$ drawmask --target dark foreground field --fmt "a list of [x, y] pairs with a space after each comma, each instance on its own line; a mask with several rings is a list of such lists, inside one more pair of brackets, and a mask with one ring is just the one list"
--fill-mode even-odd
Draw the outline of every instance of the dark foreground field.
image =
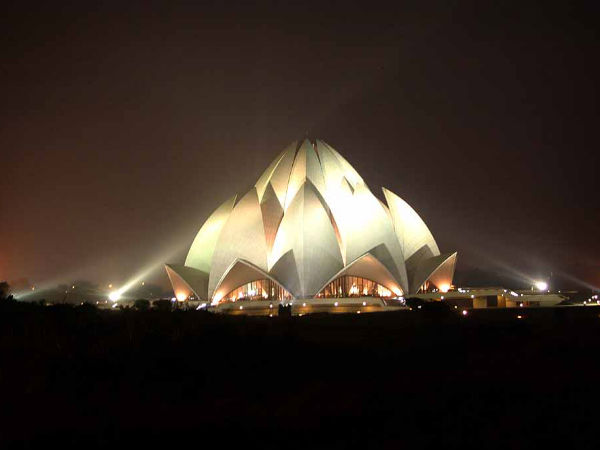
[[529, 310], [474, 311], [466, 317], [451, 313], [419, 311], [349, 316], [308, 316], [297, 318], [258, 318], [214, 316], [203, 312], [96, 311], [83, 308], [19, 306], [0, 311], [0, 428], [3, 447], [60, 448], [226, 448], [233, 444], [269, 448], [398, 448], [414, 446], [501, 448], [549, 448], [560, 441], [581, 448], [598, 448], [600, 311], [595, 307]]

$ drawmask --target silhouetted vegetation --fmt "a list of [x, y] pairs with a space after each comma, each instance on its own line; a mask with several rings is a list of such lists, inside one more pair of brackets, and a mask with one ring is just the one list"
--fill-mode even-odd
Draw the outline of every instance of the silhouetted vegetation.
[[416, 298], [410, 297], [405, 299], [406, 306], [411, 307], [409, 308], [417, 309], [422, 306], [426, 304], [426, 301], [420, 298]]
[[150, 301], [145, 299], [136, 299], [134, 303], [134, 308], [141, 311], [145, 311], [149, 309], [150, 309]]
[[597, 350], [600, 340], [600, 308], [472, 310], [467, 318], [445, 310], [443, 314], [428, 308], [379, 314], [266, 317], [220, 316], [201, 311], [123, 310], [99, 310], [90, 305], [43, 307], [34, 303], [3, 303], [0, 319], [0, 390], [3, 440], [35, 447], [84, 448], [176, 448], [186, 442], [202, 448], [218, 438], [220, 449], [235, 444], [246, 447], [260, 444], [261, 448], [397, 448], [416, 443], [419, 447], [544, 448], [561, 439], [581, 448], [594, 442], [600, 389], [594, 381], [600, 374]]
[[156, 300], [152, 302], [152, 307], [160, 311], [171, 311], [172, 305], [171, 306], [171, 301], [164, 299], [159, 299], [161, 300]]
[[5, 281], [1, 281], [3, 282], [0, 282], [0, 302], [12, 301], [13, 297], [10, 293], [10, 288], [9, 284]]
[[278, 313], [280, 317], [291, 317], [292, 309], [291, 305], [285, 305], [279, 304], [278, 309]]

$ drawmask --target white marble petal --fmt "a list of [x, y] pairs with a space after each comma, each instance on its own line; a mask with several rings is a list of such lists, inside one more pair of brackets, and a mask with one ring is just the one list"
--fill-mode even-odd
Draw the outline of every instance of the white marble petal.
[[403, 255], [390, 218], [378, 200], [364, 184], [357, 184], [353, 195], [352, 218], [349, 222], [349, 234], [346, 244], [346, 261], [353, 261], [369, 251], [379, 259], [401, 284], [403, 291], [408, 292], [408, 279], [404, 263]]
[[[305, 298], [314, 296], [325, 281], [343, 267], [343, 262], [338, 243], [330, 218], [315, 189], [311, 183], [305, 183], [301, 188], [285, 213], [276, 238], [269, 262], [269, 266], [282, 285], [286, 286], [295, 298]], [[294, 264], [288, 261], [285, 266], [295, 266], [296, 273], [290, 273], [289, 277], [275, 266], [285, 254], [289, 260], [291, 254]], [[294, 280], [297, 275], [300, 284], [293, 288]]]
[[244, 259], [262, 270], [267, 271], [267, 247], [261, 209], [258, 199], [256, 188], [253, 188], [235, 205], [219, 237], [214, 254], [210, 272], [208, 294], [211, 298], [216, 287], [220, 282], [226, 271], [237, 259]]
[[402, 248], [405, 259], [409, 259], [414, 254], [424, 245], [428, 246], [434, 256], [440, 254], [439, 249], [431, 233], [425, 223], [411, 206], [394, 193], [384, 188], [382, 188], [387, 201], [394, 224], [394, 228]]
[[427, 259], [422, 260], [417, 270], [412, 283], [412, 292], [417, 292], [420, 287], [427, 281], [431, 282], [440, 290], [444, 292], [448, 290], [452, 284], [453, 277], [456, 263], [457, 252], [438, 255]]
[[228, 218], [233, 208], [237, 196], [233, 196], [216, 209], [206, 221], [198, 232], [190, 248], [185, 261], [185, 266], [191, 267], [208, 273], [210, 270], [212, 258], [220, 233]]
[[208, 273], [200, 271], [196, 269], [176, 264], [166, 264], [165, 267], [166, 271], [172, 285], [174, 293], [176, 297], [184, 296], [186, 298], [190, 296], [193, 292], [199, 299], [207, 299]]

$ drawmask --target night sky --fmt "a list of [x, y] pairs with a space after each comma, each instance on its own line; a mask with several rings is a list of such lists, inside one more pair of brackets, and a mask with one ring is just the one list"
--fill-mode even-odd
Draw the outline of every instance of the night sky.
[[[0, 142], [3, 169], [0, 184], [0, 279], [26, 279], [35, 284], [67, 282], [76, 279], [119, 283], [157, 262], [180, 262], [204, 219], [226, 198], [249, 189], [269, 163], [288, 144], [307, 135], [325, 140], [346, 157], [380, 198], [382, 185], [403, 197], [426, 220], [442, 251], [459, 251], [456, 280], [466, 285], [493, 281], [523, 283], [526, 277], [554, 277], [555, 287], [600, 287], [600, 209], [598, 171], [599, 124], [598, 101], [599, 10], [590, 3], [552, 2], [396, 2], [396, 9], [381, 9], [372, 1], [359, 8], [344, 2], [299, 3], [273, 2], [261, 8], [192, 2], [87, 2], [4, 5], [2, 15]], [[161, 268], [147, 277], [153, 282], [168, 284]]]

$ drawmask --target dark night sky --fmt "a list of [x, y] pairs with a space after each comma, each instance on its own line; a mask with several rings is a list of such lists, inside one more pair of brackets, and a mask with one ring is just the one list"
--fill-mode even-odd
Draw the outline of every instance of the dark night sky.
[[[283, 146], [307, 133], [325, 140], [347, 157], [378, 196], [382, 185], [401, 195], [422, 215], [443, 251], [459, 250], [458, 281], [478, 282], [474, 268], [501, 277], [546, 277], [550, 271], [562, 277], [561, 285], [600, 285], [598, 147], [598, 10], [584, 3], [524, 2], [397, 2], [396, 9], [379, 9], [374, 2], [351, 8], [347, 2], [331, 2], [328, 7], [273, 2], [264, 7], [221, 7], [202, 3], [104, 2], [81, 6], [16, 2], [2, 12], [0, 143], [3, 167], [0, 185], [0, 278], [12, 280], [24, 277], [37, 284], [85, 278], [99, 283], [123, 281], [150, 264], [165, 259], [178, 262], [206, 216], [228, 196], [246, 191]], [[167, 277], [157, 270], [152, 279], [165, 283]]]

